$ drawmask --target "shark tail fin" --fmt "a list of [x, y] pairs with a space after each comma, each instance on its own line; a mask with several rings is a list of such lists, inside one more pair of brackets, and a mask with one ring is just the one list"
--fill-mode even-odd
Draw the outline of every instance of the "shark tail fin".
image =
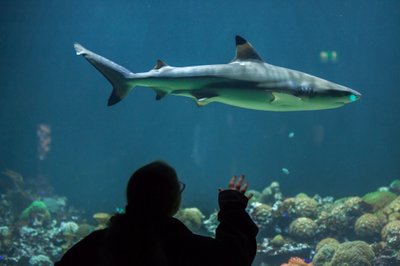
[[112, 92], [108, 100], [108, 106], [114, 105], [120, 101], [127, 96], [127, 94], [131, 91], [133, 87], [132, 82], [128, 82], [133, 79], [135, 74], [121, 66], [103, 57], [88, 50], [81, 45], [75, 42], [74, 46], [77, 55], [83, 55], [88, 62], [90, 63], [105, 76], [110, 83], [112, 84], [113, 88]]

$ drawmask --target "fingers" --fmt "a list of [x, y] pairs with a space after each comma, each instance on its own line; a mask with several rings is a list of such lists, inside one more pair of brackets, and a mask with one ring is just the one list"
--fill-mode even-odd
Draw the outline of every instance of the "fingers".
[[246, 181], [242, 188], [240, 190], [241, 193], [245, 193], [247, 190], [248, 186], [248, 182]]
[[231, 189], [235, 189], [235, 186], [236, 176], [232, 176], [232, 177], [228, 185], [228, 188]]
[[[243, 182], [245, 177], [244, 175], [241, 175], [236, 183], [237, 176], [234, 175], [230, 180], [228, 185], [228, 189], [232, 190], [236, 190], [244, 194], [247, 191], [248, 187], [248, 183], [247, 181]], [[219, 192], [224, 191], [220, 187]]]
[[244, 175], [241, 175], [235, 187], [237, 191], [238, 189], [240, 192], [241, 189], [242, 183], [244, 179]]

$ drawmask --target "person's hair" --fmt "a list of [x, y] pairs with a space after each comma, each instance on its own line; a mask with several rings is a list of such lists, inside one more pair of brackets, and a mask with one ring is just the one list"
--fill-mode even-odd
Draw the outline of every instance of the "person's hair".
[[104, 243], [101, 254], [103, 265], [167, 265], [165, 254], [161, 244], [161, 240], [156, 232], [158, 222], [174, 215], [179, 208], [181, 197], [179, 181], [175, 170], [165, 162], [155, 161], [140, 168], [132, 174], [127, 186], [126, 192], [127, 202], [126, 209], [124, 214], [116, 214], [111, 218], [108, 231], [104, 239]]
[[179, 207], [181, 198], [178, 178], [175, 170], [165, 162], [159, 161], [155, 161], [142, 167], [133, 173], [128, 183], [126, 191], [127, 203], [126, 210], [128, 214], [140, 212], [141, 215], [144, 215], [150, 218], [156, 217], [171, 216], [175, 214]]

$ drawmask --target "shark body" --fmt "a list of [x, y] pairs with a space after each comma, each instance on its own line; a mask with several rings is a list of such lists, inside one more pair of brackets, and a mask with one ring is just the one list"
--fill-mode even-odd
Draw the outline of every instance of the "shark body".
[[249, 42], [240, 36], [236, 36], [236, 56], [229, 64], [223, 64], [180, 67], [172, 67], [158, 59], [156, 65], [151, 71], [140, 73], [134, 73], [119, 65], [105, 58], [86, 49], [78, 43], [74, 45], [77, 55], [82, 55], [108, 79], [113, 86], [113, 90], [108, 101], [109, 106], [119, 102], [136, 86], [152, 88], [156, 93], [156, 99], [160, 100], [168, 94], [193, 98], [198, 106], [204, 106], [212, 102], [216, 102], [249, 109], [268, 111], [293, 111], [316, 110], [336, 108], [357, 100], [361, 97], [360, 93], [344, 86], [298, 71], [272, 65], [264, 62]]

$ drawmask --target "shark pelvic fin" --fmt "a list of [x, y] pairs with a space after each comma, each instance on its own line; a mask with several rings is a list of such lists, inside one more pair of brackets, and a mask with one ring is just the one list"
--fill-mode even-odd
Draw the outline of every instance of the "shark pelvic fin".
[[158, 89], [155, 89], [156, 94], [156, 98], [155, 98], [157, 101], [160, 100], [166, 96], [167, 94], [166, 92]]
[[243, 61], [252, 60], [263, 61], [256, 51], [249, 42], [245, 39], [238, 35], [237, 34], [235, 38], [236, 44], [236, 55], [233, 61]]
[[165, 62], [159, 59], [156, 61], [156, 64], [154, 68], [153, 69], [157, 70], [162, 68], [163, 67], [168, 66]]

